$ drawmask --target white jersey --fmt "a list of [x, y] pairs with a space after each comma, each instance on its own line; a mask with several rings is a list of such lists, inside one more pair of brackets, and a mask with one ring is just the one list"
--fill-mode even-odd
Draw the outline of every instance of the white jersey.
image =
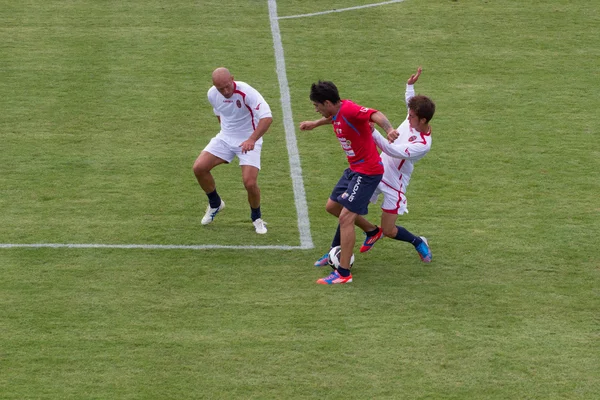
[[[232, 145], [236, 146], [249, 138], [256, 128], [260, 119], [272, 116], [270, 107], [259, 92], [245, 82], [238, 81], [234, 81], [234, 94], [229, 98], [225, 98], [213, 85], [208, 91], [207, 96], [215, 115], [220, 118], [221, 129], [217, 137]], [[262, 144], [262, 136], [256, 143]]]
[[[414, 163], [426, 155], [430, 150], [432, 141], [431, 136], [431, 130], [425, 133], [417, 131], [410, 127], [408, 117], [397, 129], [399, 136], [394, 142], [390, 144], [387, 139], [379, 132], [373, 132], [373, 137], [377, 145], [382, 151], [381, 157], [384, 167], [384, 174], [380, 186], [384, 185], [398, 192], [400, 201], [399, 208], [406, 210], [406, 198], [404, 195], [414, 168]], [[413, 85], [407, 85], [405, 96], [406, 104], [415, 94]]]

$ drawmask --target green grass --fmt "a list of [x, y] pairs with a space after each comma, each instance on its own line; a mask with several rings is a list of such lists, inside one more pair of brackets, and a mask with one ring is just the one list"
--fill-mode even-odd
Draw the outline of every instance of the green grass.
[[[371, 399], [592, 399], [600, 397], [600, 205], [600, 148], [597, 136], [600, 126], [598, 10], [593, 2], [578, 0], [548, 2], [409, 0], [386, 6], [280, 21], [295, 124], [317, 117], [307, 95], [312, 81], [333, 79], [344, 97], [381, 110], [397, 125], [404, 117], [404, 81], [420, 64], [425, 69], [416, 89], [437, 101], [432, 152], [417, 164], [408, 193], [410, 214], [400, 217], [400, 224], [430, 239], [435, 261], [422, 265], [411, 246], [385, 239], [367, 254], [357, 254], [352, 285], [323, 288], [313, 282], [326, 273], [310, 266], [327, 248], [337, 222], [323, 210], [325, 202], [346, 162], [328, 127], [297, 135], [315, 250], [281, 250], [0, 249], [0, 399], [283, 399], [292, 398]], [[78, 1], [0, 2], [0, 135], [0, 243], [41, 243], [299, 245], [267, 1]], [[198, 224], [207, 202], [191, 172], [194, 159], [219, 128], [206, 99], [212, 69], [227, 65], [238, 79], [256, 86], [270, 103], [275, 119], [263, 145], [263, 167], [259, 180], [268, 235], [254, 234], [238, 166], [218, 166], [214, 175], [228, 208], [207, 228]], [[370, 1], [279, 1], [278, 15], [293, 15], [366, 4]], [[381, 211], [372, 206], [369, 218], [377, 221]]]

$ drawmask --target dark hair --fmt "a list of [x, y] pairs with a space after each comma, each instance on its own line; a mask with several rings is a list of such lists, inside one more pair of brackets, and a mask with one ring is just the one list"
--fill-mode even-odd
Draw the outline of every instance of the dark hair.
[[327, 81], [320, 81], [317, 83], [313, 83], [311, 87], [310, 98], [311, 101], [323, 104], [328, 100], [334, 104], [338, 103], [340, 101], [340, 97], [337, 88], [333, 82]]
[[426, 96], [420, 95], [416, 95], [411, 98], [408, 103], [408, 108], [415, 112], [419, 119], [425, 118], [427, 123], [431, 120], [435, 112], [435, 103], [431, 99]]

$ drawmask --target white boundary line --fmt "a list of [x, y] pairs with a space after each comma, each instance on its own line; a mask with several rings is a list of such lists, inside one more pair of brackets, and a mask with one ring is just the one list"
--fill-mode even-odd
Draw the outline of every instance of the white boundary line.
[[0, 244], [0, 248], [86, 248], [109, 249], [138, 249], [161, 250], [195, 250], [218, 249], [237, 249], [248, 250], [261, 249], [284, 250], [290, 250], [305, 249], [304, 247], [298, 246], [272, 245], [255, 246], [251, 245], [234, 246], [228, 245], [156, 245], [126, 244], [122, 245], [116, 244], [60, 244], [50, 243], [46, 244], [40, 243], [38, 244]]
[[298, 151], [294, 125], [292, 116], [289, 86], [287, 78], [284, 54], [277, 14], [277, 7], [276, 0], [268, 0], [270, 22], [273, 39], [276, 67], [279, 83], [284, 126], [290, 167], [290, 173], [293, 184], [295, 202], [297, 211], [298, 225], [300, 235], [301, 247], [309, 249], [314, 247], [311, 236], [310, 229], [310, 224], [302, 174], [302, 170]]
[[304, 14], [286, 16], [278, 17], [278, 19], [291, 19], [296, 18], [309, 17], [323, 15], [333, 13], [337, 13], [345, 11], [360, 9], [379, 6], [384, 5], [395, 3], [403, 2], [405, 0], [391, 0], [388, 1], [360, 6], [357, 6], [339, 9], [327, 10], [327, 11]]
[[307, 203], [304, 187], [301, 166], [292, 116], [290, 95], [286, 72], [284, 55], [277, 15], [277, 6], [275, 0], [269, 0], [269, 12], [270, 22], [273, 39], [277, 74], [279, 83], [284, 126], [290, 167], [290, 173], [292, 181], [297, 215], [297, 220], [300, 237], [300, 246], [274, 245], [244, 245], [240, 246], [230, 245], [156, 245], [128, 244], [124, 245], [114, 244], [57, 244], [53, 243], [23, 244], [0, 244], [0, 248], [87, 248], [110, 249], [163, 249], [167, 250], [176, 249], [198, 250], [213, 249], [231, 249], [236, 250], [257, 249], [284, 250], [313, 249], [314, 245], [311, 237]]

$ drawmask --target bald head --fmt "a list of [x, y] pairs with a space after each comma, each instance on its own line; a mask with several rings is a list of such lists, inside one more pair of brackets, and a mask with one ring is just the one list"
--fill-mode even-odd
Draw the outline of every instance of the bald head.
[[233, 77], [227, 68], [221, 67], [216, 69], [215, 69], [212, 74], [212, 78], [214, 86], [221, 86], [225, 85], [233, 80]]
[[228, 69], [223, 67], [219, 67], [212, 72], [212, 78], [213, 84], [218, 91], [226, 98], [230, 98], [233, 94], [234, 88], [234, 83], [233, 85], [234, 78], [231, 74]]

